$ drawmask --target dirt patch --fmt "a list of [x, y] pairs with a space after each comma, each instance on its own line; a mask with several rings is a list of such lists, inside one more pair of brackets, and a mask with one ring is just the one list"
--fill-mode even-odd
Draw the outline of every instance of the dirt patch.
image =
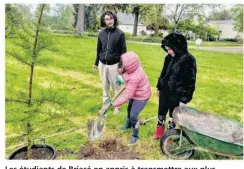
[[[31, 159], [38, 160], [42, 160], [42, 159], [44, 160], [51, 159], [52, 155], [52, 151], [46, 148], [35, 148], [31, 150], [33, 152], [31, 152], [32, 154]], [[14, 156], [13, 160], [26, 160], [28, 159], [27, 154], [27, 152], [25, 151], [20, 153], [19, 153]]]
[[78, 154], [78, 159], [142, 159], [134, 152], [133, 151], [133, 147], [131, 147], [123, 145], [121, 141], [117, 140], [105, 140], [99, 144], [98, 147], [93, 146], [92, 144], [88, 144], [86, 147], [82, 148]]
[[75, 153], [72, 149], [65, 149], [63, 150], [58, 150], [57, 153], [57, 158], [58, 156], [67, 155], [71, 155]]

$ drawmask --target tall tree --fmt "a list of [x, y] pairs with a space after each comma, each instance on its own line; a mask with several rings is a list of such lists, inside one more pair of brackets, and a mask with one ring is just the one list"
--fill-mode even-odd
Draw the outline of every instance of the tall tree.
[[174, 31], [178, 30], [177, 29], [178, 24], [180, 20], [186, 19], [190, 17], [191, 17], [196, 14], [201, 10], [202, 6], [203, 5], [191, 4], [176, 4], [172, 5], [166, 5], [166, 10], [169, 11], [168, 18], [173, 22], [174, 26]]
[[231, 9], [234, 21], [235, 21], [235, 30], [237, 30], [239, 32], [243, 32], [243, 5], [241, 4], [237, 4], [239, 5], [236, 5]]
[[209, 20], [228, 20], [232, 18], [231, 13], [231, 11], [227, 9], [223, 9], [219, 11], [215, 10], [211, 11], [209, 16], [208, 19]]
[[85, 9], [85, 5], [83, 4], [79, 4], [78, 7], [77, 19], [76, 26], [76, 35], [81, 35], [84, 31], [84, 23]]
[[97, 13], [99, 5], [97, 4], [89, 4], [91, 5], [86, 5], [85, 8], [85, 30], [96, 31], [99, 29], [99, 22], [97, 18]]
[[154, 35], [154, 36], [158, 36], [159, 32], [160, 25], [161, 26], [165, 24], [164, 22], [166, 21], [163, 15], [163, 11], [164, 5], [162, 4], [145, 4], [147, 5], [142, 5], [140, 9], [141, 9], [141, 16], [146, 25], [153, 25]]
[[132, 14], [134, 14], [134, 21], [133, 30], [133, 34], [131, 35], [136, 36], [137, 36], [137, 31], [139, 18], [140, 10], [140, 5], [135, 5], [131, 8], [134, 8], [132, 10]]
[[127, 4], [103, 4], [99, 6], [102, 11], [106, 11], [108, 10], [113, 12], [117, 14], [119, 11], [125, 12], [128, 13], [128, 9], [129, 5]]

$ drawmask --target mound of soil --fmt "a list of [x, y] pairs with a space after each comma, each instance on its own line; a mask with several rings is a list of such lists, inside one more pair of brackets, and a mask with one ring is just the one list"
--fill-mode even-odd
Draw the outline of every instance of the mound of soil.
[[[46, 148], [34, 148], [36, 149], [31, 149], [31, 153], [32, 153], [31, 159], [38, 160], [43, 160], [50, 159], [52, 156], [52, 151]], [[28, 151], [24, 151], [24, 152], [19, 153], [14, 156], [13, 160], [26, 160], [28, 159], [27, 152]]]
[[133, 146], [131, 151], [128, 146], [123, 145], [120, 141], [116, 140], [104, 140], [104, 141], [100, 143], [98, 147], [94, 147], [92, 144], [88, 144], [86, 147], [82, 148], [78, 154], [78, 159], [140, 159], [139, 155], [138, 155], [134, 152], [133, 151]]

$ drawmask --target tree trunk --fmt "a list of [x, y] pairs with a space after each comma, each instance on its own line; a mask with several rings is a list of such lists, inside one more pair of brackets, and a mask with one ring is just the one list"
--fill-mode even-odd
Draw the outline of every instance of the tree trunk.
[[175, 33], [177, 29], [177, 23], [175, 23], [174, 30]]
[[137, 32], [139, 17], [139, 11], [136, 11], [135, 14], [134, 22], [133, 31], [133, 36], [137, 36]]
[[29, 93], [28, 104], [31, 105], [32, 93], [32, 86], [34, 71], [34, 66], [32, 63], [31, 68], [30, 74], [29, 85]]
[[155, 24], [154, 35], [154, 37], [157, 37], [159, 34], [159, 25], [157, 24]]
[[32, 159], [32, 153], [31, 148], [32, 144], [30, 136], [31, 132], [32, 128], [31, 130], [31, 125], [29, 121], [27, 124], [27, 159]]
[[31, 64], [30, 80], [29, 81], [29, 93], [28, 104], [31, 105], [32, 93], [32, 84], [34, 72], [34, 64], [37, 58], [37, 54], [36, 52], [38, 40], [40, 26], [41, 24], [43, 13], [43, 12], [45, 5], [43, 4], [40, 9], [40, 14], [39, 16], [37, 25], [35, 35], [35, 39], [33, 49], [33, 55], [32, 53], [33, 60]]
[[84, 20], [85, 6], [84, 4], [79, 4], [78, 11], [77, 20], [76, 31], [76, 35], [81, 35], [84, 31]]
[[157, 13], [157, 17], [155, 25], [155, 33], [154, 34], [156, 38], [159, 34], [159, 28], [161, 24], [162, 26], [162, 22], [163, 16], [162, 18], [163, 5], [159, 4], [157, 6], [156, 4]]

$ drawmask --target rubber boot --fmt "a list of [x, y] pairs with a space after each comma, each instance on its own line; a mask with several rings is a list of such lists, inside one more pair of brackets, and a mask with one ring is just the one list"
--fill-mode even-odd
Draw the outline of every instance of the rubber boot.
[[163, 126], [159, 126], [159, 124], [156, 129], [154, 136], [153, 134], [153, 139], [160, 139], [164, 132], [165, 128], [164, 124]]
[[130, 119], [127, 118], [125, 125], [121, 126], [120, 129], [121, 130], [125, 130], [131, 128], [131, 124]]
[[132, 128], [132, 135], [129, 141], [129, 145], [132, 145], [136, 144], [139, 138], [138, 136], [139, 132], [139, 129], [137, 128]]

